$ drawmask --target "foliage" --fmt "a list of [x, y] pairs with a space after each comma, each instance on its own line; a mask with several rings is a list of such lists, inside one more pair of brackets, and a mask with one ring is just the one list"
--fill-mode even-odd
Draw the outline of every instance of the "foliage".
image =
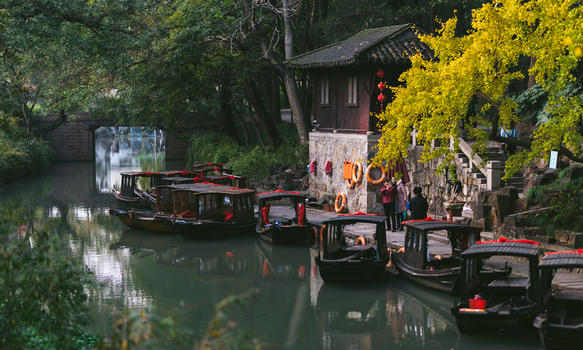
[[37, 174], [47, 169], [53, 157], [53, 152], [47, 142], [31, 136], [22, 129], [17, 126], [14, 119], [0, 117], [0, 180], [13, 179], [22, 176]]
[[547, 185], [538, 186], [531, 189], [527, 194], [527, 198], [532, 201], [539, 202], [544, 202], [548, 206], [552, 208], [548, 211], [542, 212], [530, 217], [531, 224], [544, 227], [550, 232], [557, 228], [569, 229], [577, 231], [583, 231], [583, 218], [580, 216], [583, 211], [583, 175], [583, 167], [574, 167], [564, 169], [558, 172], [557, 180]]
[[242, 175], [252, 180], [260, 180], [270, 175], [269, 170], [275, 168], [289, 168], [300, 169], [304, 168], [308, 160], [308, 146], [299, 144], [294, 134], [295, 130], [289, 124], [280, 124], [279, 129], [281, 134], [286, 135], [279, 147], [273, 151], [268, 151], [258, 146], [250, 146], [246, 147], [237, 145], [233, 140], [223, 134], [212, 132], [197, 132], [193, 138], [188, 154], [188, 160], [190, 164], [211, 162], [224, 163], [238, 175]]
[[[375, 162], [406, 157], [409, 136], [414, 128], [417, 132], [417, 137], [424, 145], [422, 161], [443, 157], [446, 165], [453, 162], [453, 152], [448, 151], [449, 143], [443, 141], [439, 147], [431, 148], [432, 141], [453, 139], [457, 148], [457, 138], [462, 129], [477, 141], [478, 147], [484, 146], [487, 140], [506, 142], [520, 142], [500, 137], [497, 133], [500, 127], [509, 128], [512, 123], [518, 123], [517, 104], [508, 93], [512, 83], [520, 82], [528, 74], [535, 75], [536, 81], [548, 96], [547, 109], [549, 120], [538, 124], [530, 140], [523, 144], [524, 150], [511, 156], [506, 163], [505, 178], [509, 177], [522, 166], [545, 156], [554, 149], [574, 160], [582, 160], [583, 124], [583, 105], [580, 95], [568, 96], [563, 92], [577, 82], [576, 69], [583, 55], [583, 7], [580, 0], [563, 1], [555, 0], [526, 1], [514, 0], [500, 0], [473, 11], [471, 32], [461, 37], [456, 35], [457, 19], [453, 18], [444, 23], [436, 36], [420, 35], [421, 40], [429, 45], [437, 58], [431, 61], [423, 60], [419, 54], [412, 57], [412, 67], [401, 76], [400, 80], [404, 85], [392, 88], [395, 98], [378, 117], [384, 124]], [[521, 70], [520, 60], [525, 57], [531, 57], [534, 65], [527, 71]], [[479, 100], [477, 112], [470, 109], [470, 101]]]
[[106, 338], [102, 338], [97, 344], [96, 349], [104, 350], [115, 349], [161, 349], [194, 348], [202, 350], [225, 349], [261, 349], [261, 344], [258, 340], [242, 329], [231, 318], [229, 314], [235, 305], [244, 306], [254, 291], [228, 297], [220, 301], [216, 306], [216, 314], [210, 322], [202, 339], [198, 342], [189, 331], [176, 329], [172, 317], [161, 318], [155, 315], [148, 316], [142, 311], [125, 311], [120, 319], [115, 322], [111, 335]]
[[87, 297], [83, 288], [88, 281], [88, 272], [80, 268], [68, 258], [59, 252], [57, 238], [45, 231], [34, 233], [24, 228], [25, 236], [14, 241], [12, 245], [4, 245], [0, 250], [0, 319], [0, 347], [7, 348], [37, 349], [35, 348], [56, 349], [80, 348], [90, 346], [94, 339], [80, 328], [88, 321], [86, 305]]

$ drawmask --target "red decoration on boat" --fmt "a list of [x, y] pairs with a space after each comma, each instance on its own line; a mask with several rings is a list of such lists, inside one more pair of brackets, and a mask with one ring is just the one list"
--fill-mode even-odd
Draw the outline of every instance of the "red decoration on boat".
[[383, 77], [384, 75], [384, 71], [380, 69], [379, 69], [376, 74], [378, 77]]
[[234, 217], [234, 213], [231, 211], [226, 211], [225, 216], [225, 217], [224, 221], [227, 222], [232, 221], [233, 217]]
[[338, 216], [343, 216], [360, 215], [377, 216], [378, 216], [378, 214], [366, 213], [365, 213], [361, 211], [357, 211], [359, 212], [345, 214], [341, 214]]
[[430, 221], [449, 222], [451, 221], [443, 220], [436, 220], [429, 216], [424, 219], [412, 220], [405, 221], [401, 222], [404, 224], [405, 223], [419, 222]]
[[385, 88], [387, 86], [382, 82], [381, 82], [377, 85], [378, 89], [379, 89], [381, 90]]
[[262, 217], [263, 223], [264, 225], [269, 223], [268, 222], [270, 206], [268, 203], [268, 205], [263, 207], [261, 210]]
[[572, 251], [565, 251], [549, 252], [544, 255], [561, 254], [583, 254], [583, 248], [580, 249]]
[[151, 176], [152, 173], [148, 171], [144, 173], [146, 174], [144, 175], [148, 176]]
[[305, 207], [302, 202], [297, 204], [298, 219], [298, 225], [304, 225], [306, 216], [305, 213]]
[[505, 243], [509, 242], [524, 243], [538, 245], [540, 245], [540, 243], [535, 241], [524, 239], [514, 240], [510, 240], [504, 237], [501, 237], [497, 240], [484, 241], [480, 241], [474, 242], [478, 244], [491, 243]]
[[381, 94], [378, 95], [377, 99], [382, 102], [386, 100], [386, 99], [385, 95], [381, 93]]
[[277, 190], [264, 192], [258, 193], [257, 192], [256, 196], [263, 194], [276, 193], [284, 193], [293, 194], [297, 194], [301, 195], [302, 193], [294, 191], [286, 191], [279, 189]]
[[214, 171], [220, 171], [221, 170], [220, 167], [216, 166], [214, 167]]
[[468, 301], [469, 303], [469, 307], [472, 309], [484, 309], [486, 304], [486, 300], [481, 298], [481, 297], [478, 293], [473, 299], [469, 299]]
[[189, 173], [185, 170], [183, 170], [179, 173], [182, 175], [186, 175]]
[[232, 252], [228, 251], [225, 253], [225, 257], [230, 258], [234, 258], [234, 254]]
[[199, 177], [194, 177], [193, 179], [193, 183], [194, 182], [196, 183], [201, 182], [202, 179]]

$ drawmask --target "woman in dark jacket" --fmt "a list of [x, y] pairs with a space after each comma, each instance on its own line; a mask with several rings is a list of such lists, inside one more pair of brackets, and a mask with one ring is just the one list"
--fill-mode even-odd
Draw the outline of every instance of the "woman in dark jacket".
[[413, 190], [414, 196], [410, 199], [409, 209], [411, 212], [411, 220], [424, 220], [427, 216], [428, 204], [426, 198], [422, 196], [422, 191], [421, 187], [415, 187]]

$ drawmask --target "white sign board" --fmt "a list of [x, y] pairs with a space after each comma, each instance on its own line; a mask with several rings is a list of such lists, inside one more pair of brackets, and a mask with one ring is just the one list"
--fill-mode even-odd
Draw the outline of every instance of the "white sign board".
[[556, 151], [551, 151], [550, 153], [549, 168], [551, 169], [555, 169], [557, 168], [557, 164], [558, 152]]

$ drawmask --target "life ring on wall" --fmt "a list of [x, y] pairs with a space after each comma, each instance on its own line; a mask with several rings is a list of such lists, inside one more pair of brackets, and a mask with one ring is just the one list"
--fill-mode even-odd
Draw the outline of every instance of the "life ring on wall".
[[382, 183], [385, 179], [386, 177], [386, 173], [384, 168], [381, 164], [379, 167], [382, 173], [382, 175], [379, 179], [375, 180], [372, 179], [370, 175], [370, 171], [375, 167], [372, 164], [367, 167], [365, 174], [368, 182], [374, 185], [378, 185]]
[[358, 183], [362, 180], [363, 170], [361, 163], [357, 162], [355, 162], [354, 164], [353, 162], [352, 177], [352, 182], [354, 183]]
[[346, 179], [345, 181], [346, 183], [346, 187], [347, 185], [348, 189], [350, 189], [354, 188], [354, 187], [356, 183], [357, 182], [355, 182], [351, 179]]
[[[336, 198], [335, 201], [334, 208], [337, 213], [341, 212], [346, 208], [346, 204], [347, 198], [345, 193], [339, 193]], [[342, 205], [340, 207], [339, 203], [340, 199], [342, 201]]]
[[367, 244], [365, 238], [362, 236], [360, 236], [356, 239], [355, 244], [356, 245], [365, 245]]

